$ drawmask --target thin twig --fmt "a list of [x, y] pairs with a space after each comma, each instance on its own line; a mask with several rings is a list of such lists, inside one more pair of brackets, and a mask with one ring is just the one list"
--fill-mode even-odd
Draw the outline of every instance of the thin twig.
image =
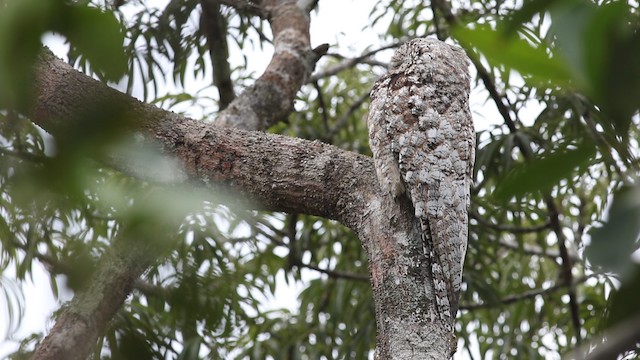
[[344, 112], [340, 118], [336, 121], [334, 126], [329, 130], [327, 137], [331, 139], [343, 128], [351, 116], [364, 102], [369, 97], [369, 93], [367, 91], [363, 94], [350, 105], [346, 112]]
[[498, 231], [507, 232], [515, 234], [519, 234], [540, 232], [546, 230], [550, 228], [550, 222], [534, 226], [528, 227], [517, 226], [511, 225], [507, 225], [495, 224], [485, 219], [479, 214], [471, 210], [469, 213], [470, 218], [475, 219], [481, 225]]
[[322, 71], [317, 72], [310, 77], [308, 81], [310, 84], [320, 79], [335, 75], [345, 70], [353, 67], [361, 63], [370, 57], [382, 51], [399, 47], [403, 43], [410, 39], [404, 39], [401, 41], [395, 42], [376, 49], [372, 50], [366, 52], [361, 55], [354, 58], [348, 58], [345, 60]]
[[585, 282], [589, 279], [598, 276], [596, 273], [578, 278], [574, 283], [568, 284], [562, 281], [546, 289], [533, 289], [529, 291], [526, 291], [520, 294], [508, 296], [495, 302], [468, 304], [462, 304], [460, 307], [461, 310], [473, 310], [485, 308], [492, 308], [500, 306], [512, 304], [517, 302], [552, 293], [568, 287], [570, 289], [577, 285]]
[[437, 9], [438, 6], [437, 1], [431, 1], [430, 4], [433, 16], [433, 22], [435, 30], [436, 35], [439, 40], [443, 41], [446, 39], [444, 34], [440, 26], [440, 21]]
[[[561, 269], [562, 277], [567, 284], [573, 284], [573, 277], [572, 273], [573, 263], [566, 246], [566, 239], [561, 227], [558, 209], [552, 197], [549, 195], [544, 198], [549, 212], [549, 218], [551, 223], [551, 227], [556, 235], [558, 242], [559, 250], [562, 260]], [[569, 297], [569, 303], [572, 321], [575, 331], [575, 335], [577, 344], [580, 344], [582, 339], [580, 332], [581, 327], [580, 322], [579, 307], [577, 298], [574, 287], [570, 286], [568, 291]]]
[[316, 90], [318, 95], [317, 94], [317, 99], [318, 105], [321, 110], [322, 114], [321, 114], [323, 122], [325, 133], [329, 133], [329, 123], [327, 109], [322, 90], [318, 82], [316, 81], [317, 82], [313, 82], [313, 86]]
[[312, 264], [307, 264], [300, 262], [296, 264], [296, 265], [317, 271], [326, 274], [330, 277], [335, 278], [339, 278], [351, 280], [364, 281], [370, 281], [369, 275], [360, 274], [354, 273], [343, 272], [334, 270], [325, 269], [321, 268], [316, 265]]

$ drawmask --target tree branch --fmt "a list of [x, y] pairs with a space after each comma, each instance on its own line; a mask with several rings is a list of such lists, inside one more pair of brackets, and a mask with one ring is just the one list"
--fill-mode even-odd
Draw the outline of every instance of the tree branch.
[[[559, 212], [554, 200], [550, 195], [546, 195], [545, 200], [549, 213], [550, 224], [552, 229], [556, 235], [559, 248], [560, 256], [562, 260], [561, 267], [561, 274], [566, 284], [573, 284], [573, 275], [572, 273], [573, 263], [565, 243], [567, 239], [562, 231]], [[580, 345], [582, 337], [580, 331], [581, 330], [579, 308], [578, 300], [573, 286], [570, 286], [568, 291], [570, 311], [571, 311], [572, 324], [575, 330], [576, 343]]]
[[227, 34], [225, 20], [220, 11], [220, 2], [217, 0], [201, 0], [202, 13], [201, 16], [201, 29], [204, 33], [206, 37], [213, 69], [213, 83], [217, 87], [219, 94], [219, 109], [223, 110], [236, 98], [231, 77], [231, 69], [228, 60], [229, 55], [228, 46], [226, 38]]
[[78, 72], [51, 54], [45, 52], [40, 61], [36, 85], [38, 96], [31, 117], [34, 122], [55, 136], [66, 136], [77, 127], [86, 127], [88, 121], [95, 127], [96, 118], [82, 117], [85, 113], [79, 104], [116, 103], [124, 109], [126, 121], [122, 130], [134, 133], [139, 141], [156, 142], [164, 153], [178, 160], [186, 177], [205, 185], [216, 191], [234, 190], [242, 199], [255, 201], [255, 208], [315, 215], [338, 220], [351, 227], [357, 224], [352, 215], [366, 208], [362, 191], [377, 194], [376, 178], [371, 158], [316, 141], [310, 141], [278, 135], [215, 127], [208, 123], [192, 120], [138, 101]]
[[533, 289], [516, 295], [508, 296], [495, 302], [468, 304], [462, 304], [460, 307], [461, 310], [472, 310], [486, 308], [492, 308], [500, 306], [512, 304], [520, 301], [555, 292], [565, 288], [572, 288], [579, 284], [583, 283], [593, 277], [598, 275], [592, 275], [584, 276], [569, 285], [562, 281], [546, 289]]
[[[113, 120], [124, 119], [117, 127], [142, 143], [153, 142], [166, 154], [181, 164], [182, 178], [202, 184], [213, 191], [226, 192], [233, 190], [241, 198], [254, 200], [257, 208], [295, 213], [306, 213], [340, 221], [355, 231], [368, 254], [378, 329], [379, 356], [401, 358], [410, 353], [422, 358], [429, 354], [438, 354], [436, 358], [447, 358], [455, 347], [448, 318], [438, 316], [435, 303], [433, 282], [429, 282], [428, 255], [424, 253], [423, 234], [409, 197], [394, 198], [381, 192], [371, 158], [345, 151], [331, 145], [258, 132], [216, 127], [209, 123], [195, 121], [137, 101], [102, 84], [76, 71], [49, 53], [44, 53], [38, 65], [35, 86], [37, 95], [30, 118], [61, 141], [72, 133], [81, 136], [89, 129], [114, 128]], [[107, 268], [119, 275], [113, 277], [119, 284], [106, 283], [128, 292], [139, 274], [138, 270], [122, 266]], [[100, 316], [98, 320], [89, 324], [93, 339], [76, 338], [84, 342], [93, 343], [103, 327], [106, 316]], [[48, 338], [65, 338], [72, 345], [77, 332], [67, 333], [58, 324]], [[109, 304], [106, 310], [117, 310], [124, 298], [110, 297], [97, 302]], [[74, 312], [65, 312], [57, 321], [63, 324], [85, 319], [72, 316]], [[109, 107], [111, 116], [96, 113], [96, 104]], [[266, 105], [279, 104], [270, 93], [264, 93]], [[327, 50], [321, 48], [311, 52], [317, 54]], [[280, 30], [281, 35], [286, 37], [287, 31]], [[296, 72], [296, 67], [288, 67], [291, 71]], [[81, 306], [79, 301], [72, 306]]]
[[[312, 84], [317, 93], [317, 97], [318, 107], [320, 109], [324, 127], [325, 134], [329, 133], [329, 127], [328, 110], [325, 103], [324, 99], [324, 95], [320, 86], [317, 81], [312, 83]], [[322, 140], [329, 142], [326, 138]]]
[[[74, 267], [67, 263], [62, 262], [58, 259], [46, 254], [35, 251], [31, 255], [36, 259], [41, 262], [48, 271], [56, 275], [60, 274], [67, 275], [74, 272]], [[138, 290], [147, 297], [152, 296], [165, 296], [170, 290], [166, 288], [149, 283], [140, 279], [136, 279], [133, 284], [133, 287]], [[14, 239], [12, 245], [26, 252], [29, 250], [28, 246]]]
[[337, 74], [340, 72], [353, 67], [361, 63], [365, 60], [379, 52], [390, 49], [394, 49], [410, 39], [404, 39], [401, 41], [395, 42], [379, 48], [372, 50], [366, 52], [357, 57], [353, 58], [346, 59], [339, 63], [321, 71], [314, 73], [308, 80], [309, 84], [315, 82], [323, 78], [329, 77]]
[[83, 360], [87, 358], [95, 344], [96, 340], [103, 332], [106, 326], [131, 291], [133, 282], [142, 274], [150, 263], [148, 253], [140, 253], [138, 248], [134, 246], [129, 246], [120, 241], [116, 241], [111, 252], [105, 256], [88, 287], [84, 290], [77, 292], [72, 301], [66, 306], [47, 336], [37, 347], [32, 359], [53, 359]]
[[315, 49], [310, 48], [308, 11], [299, 7], [296, 1], [290, 0], [283, 1], [265, 0], [262, 4], [262, 8], [268, 11], [271, 26], [274, 39], [274, 54], [264, 73], [256, 82], [233, 101], [225, 111], [221, 112], [214, 123], [219, 126], [250, 130], [263, 130], [276, 123], [285, 119], [293, 109], [293, 100], [300, 88], [306, 81], [312, 72], [316, 62], [327, 51], [323, 46]]

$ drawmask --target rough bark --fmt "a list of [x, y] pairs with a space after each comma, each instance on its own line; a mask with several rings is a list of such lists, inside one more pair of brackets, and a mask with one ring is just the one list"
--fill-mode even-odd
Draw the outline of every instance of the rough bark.
[[446, 359], [450, 357], [450, 343], [453, 336], [448, 325], [444, 322], [431, 320], [429, 315], [435, 295], [433, 289], [428, 286], [428, 270], [423, 264], [424, 259], [421, 227], [413, 215], [413, 209], [408, 198], [397, 202], [380, 193], [367, 198], [368, 206], [356, 230], [368, 253], [376, 314], [377, 334], [376, 359]]
[[[354, 190], [376, 187], [371, 158], [319, 142], [259, 132], [218, 127], [211, 123], [193, 120], [139, 101], [110, 88], [95, 80], [82, 74], [48, 52], [43, 55], [38, 74], [38, 99], [31, 117], [33, 121], [54, 136], [66, 138], [78, 128], [87, 128], [79, 122], [86, 121], [99, 128], [94, 117], [82, 117], [86, 110], [77, 104], [118, 103], [124, 122], [122, 131], [132, 133], [136, 141], [155, 144], [161, 151], [179, 161], [184, 172], [174, 178], [183, 181], [196, 181], [216, 191], [231, 190], [260, 209], [312, 214], [353, 224], [346, 210], [352, 211], [360, 193]], [[127, 172], [127, 164], [116, 160], [113, 165]], [[149, 174], [133, 173], [149, 180], [155, 180]], [[344, 202], [352, 204], [347, 208]]]

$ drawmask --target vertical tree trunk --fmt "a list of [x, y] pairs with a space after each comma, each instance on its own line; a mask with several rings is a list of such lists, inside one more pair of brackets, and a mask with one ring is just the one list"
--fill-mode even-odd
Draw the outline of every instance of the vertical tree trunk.
[[133, 283], [153, 261], [145, 252], [141, 253], [136, 251], [135, 240], [120, 238], [115, 241], [114, 248], [107, 254], [103, 258], [86, 289], [77, 292], [72, 301], [64, 307], [63, 312], [58, 317], [54, 326], [50, 331], [48, 335], [37, 347], [31, 360], [83, 360], [88, 357], [96, 343], [96, 339], [103, 333], [108, 323], [120, 308], [132, 289]]
[[419, 221], [413, 217], [413, 210], [408, 200], [397, 203], [379, 194], [377, 198], [370, 203], [358, 233], [367, 249], [376, 311], [376, 323], [378, 329], [376, 359], [437, 359], [441, 360], [450, 358], [453, 338], [447, 321], [438, 315], [435, 303], [434, 289], [430, 286], [428, 264], [422, 245], [422, 233]]

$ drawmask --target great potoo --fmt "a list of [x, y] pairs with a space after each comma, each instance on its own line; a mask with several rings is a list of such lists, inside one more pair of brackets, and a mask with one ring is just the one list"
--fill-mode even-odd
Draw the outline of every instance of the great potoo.
[[416, 219], [420, 223], [424, 253], [431, 279], [429, 288], [433, 289], [434, 307], [440, 318], [452, 328], [456, 316], [468, 235], [468, 212], [475, 144], [475, 136], [468, 102], [470, 89], [467, 57], [462, 49], [434, 39], [421, 38], [410, 41], [401, 46], [392, 57], [389, 72], [378, 80], [371, 93], [371, 104], [368, 120], [369, 138], [379, 183], [383, 191], [396, 199], [407, 195], [413, 206]]

